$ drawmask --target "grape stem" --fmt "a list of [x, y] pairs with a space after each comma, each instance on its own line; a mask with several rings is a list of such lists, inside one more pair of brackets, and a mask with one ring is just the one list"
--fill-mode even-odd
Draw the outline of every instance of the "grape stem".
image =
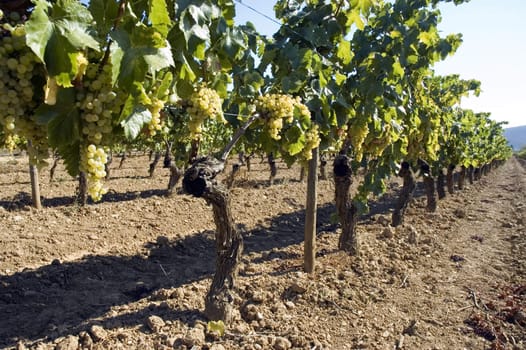
[[246, 131], [251, 124], [259, 118], [262, 116], [258, 113], [252, 115], [236, 132], [233, 136], [232, 139], [227, 145], [223, 151], [220, 160], [223, 162], [225, 162], [229, 155], [229, 154], [237, 142]]

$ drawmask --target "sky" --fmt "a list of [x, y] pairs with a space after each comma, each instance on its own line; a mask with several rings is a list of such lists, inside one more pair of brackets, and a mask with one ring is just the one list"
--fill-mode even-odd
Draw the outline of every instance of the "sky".
[[[526, 16], [526, 0], [471, 0], [470, 2], [456, 6], [452, 4], [441, 4], [442, 22], [437, 27], [443, 36], [455, 33], [463, 33], [463, 43], [454, 55], [435, 65], [436, 73], [442, 75], [459, 74], [462, 79], [475, 79], [481, 81], [481, 95], [465, 98], [461, 102], [461, 108], [472, 109], [476, 112], [491, 112], [491, 118], [499, 122], [506, 121], [508, 127], [526, 125], [526, 25], [522, 24]], [[249, 6], [274, 19], [273, 7], [275, 0], [241, 0], [242, 5], [236, 0], [236, 22], [242, 24], [248, 21], [252, 22], [260, 33], [270, 36], [280, 28], [278, 24], [247, 8]]]

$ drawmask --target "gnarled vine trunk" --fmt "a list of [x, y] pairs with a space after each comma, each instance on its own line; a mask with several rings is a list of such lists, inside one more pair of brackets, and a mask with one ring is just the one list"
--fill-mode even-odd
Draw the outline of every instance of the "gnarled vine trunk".
[[87, 177], [85, 172], [80, 172], [79, 175], [79, 184], [77, 196], [77, 203], [82, 206], [86, 206], [88, 197], [87, 193], [88, 189]]
[[171, 150], [172, 146], [172, 142], [166, 141], [166, 148], [163, 163], [163, 168], [168, 168], [170, 172], [169, 180], [167, 188], [168, 195], [172, 195], [174, 193], [175, 187], [179, 180], [183, 174], [183, 170], [178, 167], [172, 158]]
[[270, 168], [269, 185], [273, 185], [277, 174], [277, 168], [273, 153], [269, 153], [267, 156], [267, 161], [269, 165]]
[[474, 182], [474, 167], [471, 165], [470, 165], [467, 170], [467, 174], [469, 183], [472, 185]]
[[53, 163], [49, 171], [49, 183], [52, 183], [54, 179], [55, 172], [59, 162], [60, 158], [61, 157], [57, 154], [53, 154]]
[[327, 161], [327, 156], [326, 154], [322, 154], [321, 156], [320, 154], [320, 162], [319, 166], [320, 170], [320, 174], [319, 178], [322, 180], [326, 180], [327, 179], [326, 168], [328, 162]]
[[452, 164], [450, 164], [447, 169], [447, 173], [446, 178], [447, 188], [449, 193], [452, 194], [454, 193], [454, 178], [453, 180], [454, 171], [456, 167], [456, 165]]
[[336, 207], [341, 226], [342, 231], [339, 238], [339, 249], [343, 250], [352, 255], [359, 255], [359, 246], [356, 229], [358, 211], [357, 208], [350, 199], [350, 187], [352, 183], [352, 175], [351, 160], [347, 155], [341, 154], [334, 159], [333, 168], [335, 187], [335, 199]]
[[396, 227], [402, 224], [404, 218], [405, 212], [409, 204], [413, 197], [416, 186], [414, 175], [412, 171], [408, 162], [402, 162], [400, 171], [397, 175], [403, 178], [403, 186], [401, 191], [392, 216], [392, 226]]
[[438, 199], [442, 199], [446, 197], [446, 193], [445, 188], [446, 184], [445, 183], [445, 175], [443, 169], [440, 169], [438, 173], [437, 180], [437, 189]]
[[161, 153], [158, 151], [157, 150], [154, 154], [153, 160], [149, 167], [149, 177], [152, 178], [153, 176], [158, 163], [159, 162], [161, 157]]
[[431, 212], [435, 212], [437, 208], [437, 199], [435, 189], [435, 181], [431, 173], [429, 164], [421, 160], [420, 170], [421, 168], [421, 173], [423, 177], [423, 181], [426, 195], [427, 199], [427, 203], [426, 210]]
[[236, 227], [233, 218], [228, 190], [213, 179], [224, 169], [224, 163], [211, 157], [204, 157], [196, 160], [192, 166], [185, 172], [183, 180], [183, 187], [186, 192], [195, 196], [204, 198], [213, 208], [214, 221], [216, 225], [216, 271], [210, 288], [205, 299], [205, 315], [211, 320], [221, 320], [228, 323], [232, 320], [235, 282], [238, 270], [238, 266], [243, 249], [243, 239]]
[[122, 154], [121, 159], [119, 163], [119, 167], [117, 168], [121, 169], [124, 163], [127, 158], [127, 154], [125, 150]]
[[465, 187], [465, 182], [467, 171], [466, 167], [465, 166], [461, 166], [461, 169], [459, 173], [458, 184], [458, 188], [459, 190], [463, 190]]
[[111, 151], [108, 153], [107, 162], [104, 167], [105, 167], [106, 176], [105, 177], [106, 180], [109, 180], [111, 176], [111, 167], [110, 167], [113, 161], [113, 154]]

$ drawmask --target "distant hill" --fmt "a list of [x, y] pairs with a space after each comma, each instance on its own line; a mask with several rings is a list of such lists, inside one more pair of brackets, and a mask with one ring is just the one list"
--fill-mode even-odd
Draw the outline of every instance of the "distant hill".
[[522, 126], [514, 127], [504, 129], [504, 135], [507, 139], [510, 144], [513, 148], [516, 151], [526, 146], [526, 125]]

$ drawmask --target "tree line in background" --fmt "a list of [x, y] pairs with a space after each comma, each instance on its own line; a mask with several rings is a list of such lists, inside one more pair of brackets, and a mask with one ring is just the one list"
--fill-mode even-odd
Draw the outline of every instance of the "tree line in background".
[[[317, 161], [334, 154], [335, 203], [342, 229], [339, 246], [352, 254], [360, 254], [356, 228], [358, 214], [366, 212], [368, 199], [385, 191], [388, 177], [399, 174], [405, 181], [392, 218], [392, 226], [400, 225], [415, 188], [414, 171], [418, 169], [426, 187], [428, 211], [436, 210], [437, 198], [445, 195], [444, 186], [450, 186], [455, 169], [461, 179], [473, 180], [512, 155], [500, 124], [492, 120], [488, 114], [460, 108], [461, 98], [480, 92], [480, 81], [461, 79], [458, 75], [440, 76], [433, 71], [433, 64], [455, 53], [461, 42], [461, 34], [441, 36], [437, 27], [441, 19], [438, 4], [449, 0], [342, 0], [276, 1], [275, 13], [282, 26], [271, 38], [261, 35], [251, 23], [235, 24], [235, 2], [227, 0], [138, 0], [90, 0], [87, 4], [77, 0], [0, 1], [1, 15], [0, 42], [0, 140], [9, 150], [24, 149], [29, 156], [34, 206], [39, 207], [38, 173], [52, 152], [62, 159], [69, 174], [79, 179], [79, 203], [104, 200], [104, 184], [112, 154], [132, 149], [151, 149], [159, 155], [165, 152], [165, 166], [171, 168], [170, 189], [182, 176], [185, 192], [205, 198], [213, 207], [217, 230], [218, 269], [207, 297], [206, 311], [211, 319], [229, 320], [232, 291], [243, 241], [233, 222], [227, 190], [214, 179], [223, 169], [230, 153], [267, 156], [271, 168], [278, 157], [290, 165], [299, 162], [308, 172], [308, 188], [305, 230], [305, 271], [314, 272]], [[359, 180], [358, 193], [350, 198], [351, 182]], [[457, 6], [467, 1], [455, 0]]]

